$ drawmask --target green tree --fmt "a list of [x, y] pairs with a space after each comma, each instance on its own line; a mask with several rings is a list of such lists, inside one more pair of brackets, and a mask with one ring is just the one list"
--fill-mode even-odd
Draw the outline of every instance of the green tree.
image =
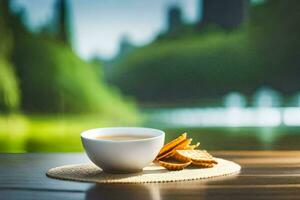
[[265, 74], [268, 75], [265, 79], [265, 84], [266, 84], [286, 94], [293, 94], [299, 90], [300, 82], [299, 76], [300, 72], [300, 28], [299, 24], [300, 16], [300, 1], [296, 0], [290, 0], [286, 1], [282, 0], [273, 0], [254, 7], [251, 11], [250, 29], [251, 41], [257, 51], [263, 57], [262, 60], [265, 67]]
[[17, 109], [19, 105], [20, 97], [17, 78], [16, 77], [13, 66], [11, 64], [10, 59], [13, 41], [13, 39], [10, 35], [11, 31], [9, 29], [7, 24], [8, 8], [8, 1], [4, 0], [0, 2], [0, 112], [8, 112]]
[[[11, 51], [12, 64], [14, 65], [17, 75], [20, 81], [20, 88], [22, 97], [21, 106], [22, 110], [26, 112], [45, 113], [92, 113], [101, 114], [106, 117], [120, 117], [125, 118], [136, 117], [137, 113], [134, 105], [128, 101], [123, 99], [115, 90], [107, 86], [95, 70], [93, 66], [79, 58], [72, 50], [70, 46], [64, 42], [49, 34], [39, 33], [31, 33], [21, 20], [25, 18], [24, 13], [8, 13], [7, 19], [12, 38], [14, 42]], [[13, 91], [9, 88], [8, 91]]]
[[167, 102], [171, 100], [186, 101], [197, 98], [210, 98], [219, 97], [227, 93], [232, 90], [240, 91], [246, 94], [251, 94], [261, 83], [261, 65], [259, 61], [255, 59], [256, 55], [248, 41], [248, 34], [243, 30], [229, 32], [215, 31], [198, 35], [198, 34], [180, 39], [172, 40], [157, 41], [150, 45], [135, 51], [130, 56], [119, 63], [111, 74], [110, 81], [119, 87], [125, 94], [137, 96], [140, 100], [147, 101], [163, 101]]

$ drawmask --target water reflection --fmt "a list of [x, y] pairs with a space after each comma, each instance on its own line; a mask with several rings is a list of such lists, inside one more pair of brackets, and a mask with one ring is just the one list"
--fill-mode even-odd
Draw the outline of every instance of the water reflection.
[[253, 103], [255, 107], [279, 107], [282, 101], [282, 98], [280, 94], [276, 91], [268, 87], [263, 87], [259, 89], [258, 89], [254, 95], [254, 99]]
[[86, 193], [85, 199], [88, 200], [98, 200], [117, 199], [115, 200], [124, 199], [151, 200], [161, 200], [160, 193], [158, 192], [160, 192], [157, 185], [139, 184], [96, 184], [90, 188]]
[[149, 114], [149, 123], [161, 125], [168, 127], [244, 127], [267, 127], [290, 126], [300, 126], [300, 94], [296, 95], [295, 100], [290, 104], [295, 107], [280, 107], [282, 104], [282, 97], [280, 93], [268, 87], [262, 87], [255, 92], [253, 96], [252, 101], [246, 108], [247, 102], [246, 98], [243, 94], [236, 92], [232, 92], [224, 96], [224, 107], [175, 108], [165, 109], [151, 109], [146, 112]]
[[186, 200], [190, 198], [194, 199], [195, 195], [200, 200], [206, 198], [210, 188], [213, 188], [226, 183], [231, 183], [235, 181], [238, 175], [231, 175], [233, 176], [222, 177], [218, 177], [210, 179], [206, 179], [193, 181], [180, 182], [160, 183], [134, 184], [96, 184], [89, 188], [85, 195], [85, 200], [118, 199], [126, 199], [149, 200], [158, 200], [179, 198], [183, 198]]
[[246, 100], [245, 96], [244, 96], [241, 94], [237, 92], [232, 92], [225, 96], [224, 101], [224, 106], [228, 108], [237, 108], [235, 107], [239, 108], [247, 106], [246, 105]]
[[266, 108], [268, 107], [254, 108], [231, 107], [227, 108], [221, 107], [219, 108], [186, 108], [164, 109], [158, 109], [148, 112], [149, 119], [145, 125], [165, 130], [168, 134], [165, 136], [167, 141], [173, 138], [181, 132], [188, 132], [190, 136], [197, 141], [201, 141], [202, 147], [211, 150], [249, 150], [253, 149], [278, 150], [286, 150], [299, 149], [300, 129], [300, 107], [292, 107]]
[[287, 126], [300, 126], [300, 107], [296, 108], [290, 107], [292, 108], [285, 108], [283, 111], [283, 119], [282, 117], [283, 123]]
[[148, 111], [148, 118], [150, 123], [161, 125], [167, 127], [267, 127], [290, 126], [300, 126], [300, 108], [294, 107], [285, 107], [269, 108], [265, 107], [259, 108], [242, 108], [234, 107], [226, 108], [220, 107], [218, 108], [185, 108], [163, 109], [157, 109]]

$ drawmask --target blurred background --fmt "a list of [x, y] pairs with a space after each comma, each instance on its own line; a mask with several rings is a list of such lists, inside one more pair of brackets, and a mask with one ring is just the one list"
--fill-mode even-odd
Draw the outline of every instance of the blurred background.
[[144, 126], [162, 129], [167, 133], [167, 140], [175, 137], [185, 131], [195, 140], [201, 142], [201, 147], [209, 150], [300, 149], [300, 20], [300, 1], [294, 0], [145, 0], [73, 0], [0, 0], [0, 152], [49, 152], [82, 151], [79, 135], [81, 131], [91, 128], [113, 126]]

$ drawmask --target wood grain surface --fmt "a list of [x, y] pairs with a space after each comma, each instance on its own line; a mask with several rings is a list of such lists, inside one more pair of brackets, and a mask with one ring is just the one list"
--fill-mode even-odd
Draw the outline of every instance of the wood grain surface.
[[81, 153], [45, 154], [0, 154], [0, 200], [14, 199], [75, 199], [97, 200], [95, 199], [118, 199], [125, 200], [129, 199], [162, 200], [168, 199], [173, 200], [182, 199], [186, 200], [217, 199], [293, 199], [300, 199], [300, 151], [219, 151], [217, 152], [212, 152], [213, 155], [234, 161], [238, 163], [242, 166], [242, 170], [240, 174], [232, 176], [205, 180], [183, 182], [152, 184], [114, 184], [110, 185], [85, 183], [57, 180], [46, 177], [45, 172], [50, 168], [67, 164], [73, 164], [89, 162], [87, 157]]

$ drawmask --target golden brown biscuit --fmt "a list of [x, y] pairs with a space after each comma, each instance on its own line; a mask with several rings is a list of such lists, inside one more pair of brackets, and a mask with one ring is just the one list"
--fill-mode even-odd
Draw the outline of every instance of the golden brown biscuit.
[[192, 140], [193, 139], [187, 139], [183, 141], [172, 149], [164, 154], [163, 154], [156, 158], [156, 160], [160, 160], [164, 158], [168, 158], [173, 156], [174, 155], [176, 150], [181, 150], [185, 149], [188, 145], [189, 146]]
[[191, 160], [196, 163], [212, 163], [217, 164], [216, 160], [206, 151], [204, 150], [176, 150], [175, 156], [176, 154], [177, 159], [184, 160], [190, 159]]
[[176, 162], [162, 161], [158, 161], [159, 165], [169, 170], [175, 171], [182, 170], [186, 167], [190, 165], [192, 162], [193, 161], [184, 162], [186, 163]]
[[171, 152], [172, 152], [170, 155], [166, 156], [166, 158], [171, 157], [174, 153], [175, 155], [176, 150], [183, 150], [188, 146], [189, 146], [192, 141], [192, 138], [188, 138], [190, 139], [187, 139], [179, 144], [173, 148]]
[[186, 140], [187, 136], [187, 133], [183, 133], [182, 135], [175, 139], [163, 146], [159, 153], [158, 153], [157, 157], [161, 157], [164, 154], [168, 152], [174, 148], [176, 146], [182, 142]]
[[169, 151], [164, 154], [161, 155], [156, 158], [156, 160], [160, 160], [164, 158], [167, 158], [172, 157], [172, 156], [175, 152], [177, 150], [182, 150], [186, 148], [191, 143], [192, 139], [187, 139], [185, 140], [179, 144]]
[[198, 166], [198, 167], [209, 168], [213, 167], [215, 165], [213, 163], [199, 162], [192, 161], [192, 164]]
[[155, 160], [160, 160], [164, 158], [166, 158], [172, 156], [173, 152], [172, 150], [169, 151], [159, 156], [157, 156]]
[[172, 158], [173, 158], [181, 162], [187, 162], [191, 161], [191, 158], [188, 157], [180, 154], [180, 153], [177, 152], [177, 149], [172, 156]]

